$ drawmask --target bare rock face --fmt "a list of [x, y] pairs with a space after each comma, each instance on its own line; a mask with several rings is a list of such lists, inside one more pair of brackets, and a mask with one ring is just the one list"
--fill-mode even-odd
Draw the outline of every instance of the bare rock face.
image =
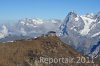
[[13, 42], [4, 43], [0, 43], [0, 66], [91, 66], [88, 64], [80, 62], [78, 64], [78, 60], [81, 56], [82, 57], [86, 58], [83, 56], [78, 52], [74, 49], [68, 45], [63, 43], [57, 36], [45, 36], [43, 37], [44, 36], [33, 39], [25, 40], [20, 40]]

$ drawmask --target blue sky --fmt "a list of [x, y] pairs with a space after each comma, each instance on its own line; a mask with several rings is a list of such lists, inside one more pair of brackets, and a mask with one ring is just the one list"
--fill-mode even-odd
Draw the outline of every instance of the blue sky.
[[14, 20], [24, 18], [34, 18], [32, 17], [38, 18], [36, 17], [44, 19], [54, 18], [57, 18], [64, 19], [68, 12], [73, 10], [77, 12], [79, 14], [84, 14], [90, 12], [88, 13], [92, 12], [96, 12], [100, 11], [100, 0], [0, 0], [0, 20]]

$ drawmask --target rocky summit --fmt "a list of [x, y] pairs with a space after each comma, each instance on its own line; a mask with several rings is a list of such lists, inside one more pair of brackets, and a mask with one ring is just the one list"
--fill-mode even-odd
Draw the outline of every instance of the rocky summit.
[[[84, 60], [80, 60], [80, 58], [84, 58], [85, 59], [86, 56], [84, 56], [68, 45], [64, 43], [55, 35], [43, 35], [37, 38], [30, 39], [24, 40], [17, 40], [13, 42], [1, 43], [0, 44], [0, 66], [92, 66], [94, 63], [91, 62], [87, 64], [87, 61], [89, 59], [85, 60], [84, 62]], [[95, 64], [99, 64], [100, 58], [99, 61]]]

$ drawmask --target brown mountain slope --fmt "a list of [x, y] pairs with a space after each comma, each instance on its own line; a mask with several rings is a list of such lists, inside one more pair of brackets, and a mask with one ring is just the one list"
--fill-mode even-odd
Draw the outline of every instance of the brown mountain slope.
[[[1, 43], [0, 44], [0, 66], [90, 66], [85, 64], [79, 64], [81, 63], [76, 64], [76, 63], [78, 60], [77, 56], [78, 57], [82, 57], [82, 55], [81, 54], [77, 52], [69, 46], [60, 41], [60, 39], [55, 36], [49, 36], [45, 37], [40, 37], [35, 39], [25, 40], [20, 40], [15, 42]], [[52, 63], [47, 63], [50, 61], [46, 60], [46, 62], [39, 62], [41, 58], [54, 58], [52, 59], [57, 58], [55, 59], [64, 58], [74, 58], [74, 60], [73, 60], [74, 62], [70, 61], [68, 64], [66, 60], [66, 63], [63, 63], [62, 61], [55, 63], [56, 62]]]

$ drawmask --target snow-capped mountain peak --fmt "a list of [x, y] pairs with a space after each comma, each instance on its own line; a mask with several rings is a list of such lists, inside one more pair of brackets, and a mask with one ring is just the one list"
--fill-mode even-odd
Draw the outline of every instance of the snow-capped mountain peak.
[[42, 20], [38, 18], [36, 19], [32, 19], [32, 21], [35, 25], [38, 24], [43, 24], [43, 20]]
[[78, 15], [73, 11], [72, 11], [68, 13], [68, 16], [72, 16], [76, 17]]
[[[62, 40], [67, 43], [69, 42], [70, 46], [71, 45], [76, 49], [85, 54], [88, 54], [90, 47], [91, 46], [97, 41], [99, 40], [100, 34], [100, 22], [99, 24], [100, 20], [100, 13], [99, 12], [94, 14], [95, 13], [92, 13], [88, 14], [90, 13], [83, 15], [77, 15], [77, 14], [73, 12], [69, 12], [64, 21], [61, 25], [60, 27], [61, 33], [63, 35], [64, 35], [63, 37], [62, 35]], [[66, 38], [65, 35], [65, 34], [67, 34]]]
[[43, 24], [44, 21], [42, 19], [36, 18], [31, 19], [25, 18], [26, 19], [19, 20], [19, 24], [25, 26], [26, 25], [27, 26], [31, 26], [36, 27], [36, 25], [40, 25]]
[[85, 17], [93, 19], [91, 18], [93, 18], [95, 14], [93, 13], [86, 13], [88, 14], [84, 15]]
[[68, 22], [70, 20], [74, 18], [77, 18], [78, 15], [73, 11], [71, 13], [70, 11], [66, 17], [64, 22]]
[[58, 29], [62, 21], [59, 19], [51, 19], [45, 20], [37, 18], [33, 18], [29, 19], [30, 18], [24, 18], [26, 19], [21, 19], [17, 21], [19, 22], [15, 22], [12, 24], [5, 24], [0, 27], [0, 41], [3, 42], [8, 41], [12, 41], [24, 38], [24, 39], [27, 38], [25, 39], [30, 38], [37, 37], [48, 32], [49, 31], [54, 31], [58, 33], [59, 35], [59, 29]]

